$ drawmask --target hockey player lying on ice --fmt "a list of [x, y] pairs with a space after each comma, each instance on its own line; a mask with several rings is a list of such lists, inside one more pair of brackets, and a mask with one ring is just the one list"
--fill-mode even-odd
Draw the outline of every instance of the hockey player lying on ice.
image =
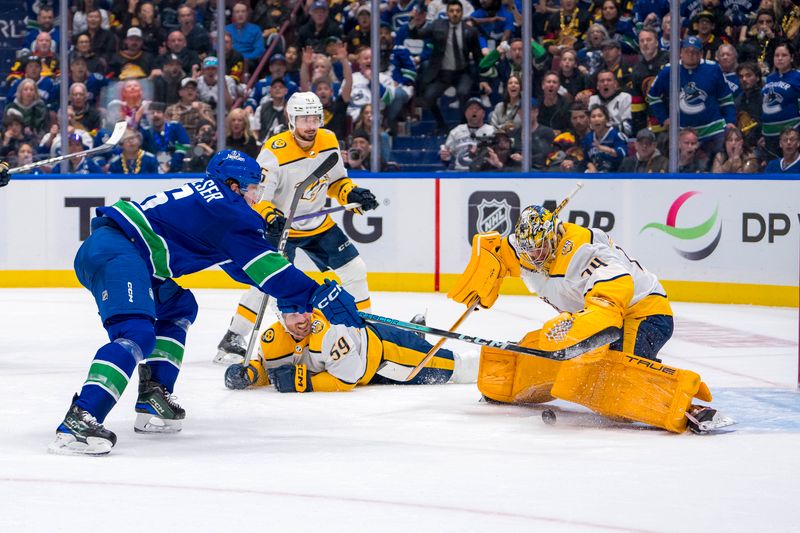
[[557, 350], [574, 345], [610, 327], [621, 329], [622, 337], [617, 341], [569, 360], [559, 361], [484, 347], [481, 353], [477, 387], [488, 400], [506, 403], [543, 403], [559, 398], [584, 405], [605, 416], [642, 422], [674, 432], [683, 432], [688, 426], [698, 432], [733, 423], [709, 407], [691, 405], [693, 397], [709, 402], [713, 397], [697, 373], [664, 365], [657, 357], [659, 351], [672, 335], [673, 327], [672, 313], [666, 293], [656, 277], [631, 258], [604, 232], [561, 221], [548, 210], [534, 205], [523, 210], [512, 235], [502, 238], [498, 233], [480, 234], [473, 239], [472, 257], [465, 271], [447, 296], [469, 305], [479, 297], [481, 307], [492, 307], [505, 276], [521, 277], [528, 288], [561, 313], [537, 330], [528, 333], [519, 344], [545, 350]]
[[[376, 384], [403, 384], [378, 374], [380, 364], [385, 361], [405, 366], [409, 370], [420, 363], [432, 346], [418, 335], [386, 325], [368, 324], [364, 327], [349, 327], [330, 323], [320, 311], [314, 309], [313, 313], [281, 312], [281, 319], [264, 332], [261, 338], [260, 360], [251, 361], [246, 370], [241, 363], [230, 365], [225, 372], [225, 385], [230, 389], [243, 389], [251, 385], [260, 386], [272, 384], [281, 392], [325, 392], [348, 391], [359, 385]], [[429, 363], [408, 384], [466, 383], [475, 381], [476, 357], [462, 356], [441, 348]]]

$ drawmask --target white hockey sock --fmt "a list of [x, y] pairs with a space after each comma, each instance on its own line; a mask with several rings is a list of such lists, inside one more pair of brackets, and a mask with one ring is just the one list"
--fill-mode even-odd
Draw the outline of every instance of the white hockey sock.
[[366, 265], [360, 255], [339, 268], [334, 270], [341, 280], [344, 288], [354, 297], [357, 306], [360, 311], [369, 312], [371, 307], [368, 286], [366, 277], [367, 273]]

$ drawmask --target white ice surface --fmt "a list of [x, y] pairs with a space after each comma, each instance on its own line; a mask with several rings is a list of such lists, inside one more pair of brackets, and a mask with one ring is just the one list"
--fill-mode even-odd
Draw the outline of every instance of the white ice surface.
[[[236, 291], [196, 290], [201, 313], [191, 330], [176, 393], [187, 412], [183, 433], [170, 436], [138, 435], [133, 430], [136, 377], [105, 423], [120, 438], [111, 455], [100, 458], [52, 456], [45, 451], [74, 394], [80, 388], [94, 351], [106, 340], [91, 297], [86, 290], [17, 289], [0, 291], [0, 531], [312, 531], [688, 531], [800, 531], [800, 394], [796, 391], [798, 309], [676, 304], [677, 333], [661, 353], [667, 363], [699, 371], [716, 396], [715, 406], [740, 421], [733, 432], [714, 436], [676, 435], [657, 430], [612, 424], [564, 403], [556, 426], [542, 424], [539, 409], [481, 403], [476, 385], [362, 387], [350, 393], [279, 394], [273, 390], [229, 391], [222, 384], [223, 367], [210, 363], [240, 294]], [[460, 331], [498, 340], [515, 340], [553, 314], [548, 307], [531, 297], [501, 297], [494, 309], [472, 314]], [[375, 293], [373, 312], [406, 320], [427, 307], [429, 324], [446, 329], [464, 309], [438, 294]], [[459, 351], [475, 348], [450, 342]]]

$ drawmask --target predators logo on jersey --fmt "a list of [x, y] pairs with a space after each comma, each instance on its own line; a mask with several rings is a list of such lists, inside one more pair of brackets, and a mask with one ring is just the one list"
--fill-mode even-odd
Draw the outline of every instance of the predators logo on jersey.
[[286, 142], [282, 139], [277, 139], [272, 142], [271, 147], [273, 149], [279, 149], [284, 148], [287, 146]]
[[321, 193], [327, 191], [328, 180], [326, 175], [321, 178], [307, 188], [301, 199], [313, 202]]
[[266, 330], [262, 336], [262, 342], [269, 343], [273, 341], [275, 336], [274, 330], [271, 327], [270, 329]]

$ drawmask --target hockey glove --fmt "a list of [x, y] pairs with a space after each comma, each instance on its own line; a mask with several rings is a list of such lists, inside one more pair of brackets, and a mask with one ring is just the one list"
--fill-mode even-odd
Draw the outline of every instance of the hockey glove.
[[323, 285], [319, 286], [311, 297], [311, 304], [321, 310], [330, 323], [341, 324], [350, 327], [363, 327], [364, 322], [358, 313], [353, 296], [346, 291], [336, 282], [326, 279]]
[[225, 384], [226, 388], [234, 390], [242, 390], [254, 384], [258, 377], [258, 371], [253, 365], [249, 365], [246, 369], [242, 364], [232, 364], [225, 370]]
[[268, 236], [276, 239], [280, 238], [286, 223], [286, 218], [280, 209], [274, 208], [268, 209], [264, 212], [264, 217], [266, 225], [266, 231]]
[[9, 171], [9, 167], [8, 163], [4, 162], [0, 162], [0, 187], [4, 187], [8, 184], [10, 180], [10, 176], [8, 172]]
[[347, 194], [347, 203], [360, 203], [362, 207], [353, 211], [361, 215], [365, 211], [373, 210], [379, 205], [373, 193], [368, 189], [360, 187], [355, 187]]
[[288, 364], [273, 368], [268, 369], [268, 373], [270, 382], [275, 384], [276, 389], [281, 393], [296, 392], [312, 392], [313, 390], [306, 366], [302, 364], [296, 365]]

